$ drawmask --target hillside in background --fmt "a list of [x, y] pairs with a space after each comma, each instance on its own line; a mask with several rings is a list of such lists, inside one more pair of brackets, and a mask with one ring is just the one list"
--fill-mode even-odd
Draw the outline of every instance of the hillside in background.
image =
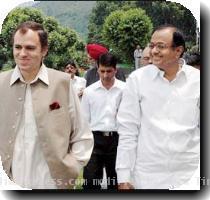
[[90, 14], [92, 9], [95, 5], [96, 1], [40, 1], [31, 6], [35, 8], [37, 8], [43, 11], [46, 15], [55, 17], [63, 26], [65, 26], [69, 27], [73, 29], [80, 35], [83, 40], [86, 40], [88, 30], [87, 27], [89, 18], [89, 14]]

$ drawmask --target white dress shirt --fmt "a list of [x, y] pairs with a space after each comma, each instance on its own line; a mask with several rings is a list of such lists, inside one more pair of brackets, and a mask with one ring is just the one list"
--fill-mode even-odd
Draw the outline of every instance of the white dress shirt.
[[[39, 79], [45, 83], [45, 84], [49, 85], [48, 75], [47, 68], [43, 65], [42, 65], [39, 72], [34, 80], [29, 84], [27, 84], [24, 105], [24, 109], [20, 125], [18, 130], [13, 154], [12, 167], [12, 173], [14, 182], [19, 185], [26, 188], [39, 189], [55, 189], [57, 188], [54, 181], [51, 176], [48, 166], [41, 149], [39, 138], [36, 125], [35, 118], [33, 111], [32, 100], [31, 88], [30, 84], [34, 83]], [[10, 84], [13, 84], [20, 77], [21, 82], [25, 83], [19, 70], [17, 66], [12, 75]], [[84, 149], [84, 147], [78, 145], [73, 151], [76, 152], [75, 157], [79, 156], [84, 157], [87, 155], [79, 155], [80, 149], [78, 148]]]
[[78, 94], [82, 91], [81, 90], [85, 89], [86, 85], [86, 79], [78, 76], [74, 76], [74, 78], [72, 80], [72, 84], [75, 90], [76, 94]]
[[119, 105], [121, 100], [122, 94], [122, 89], [124, 88], [125, 84], [125, 83], [115, 78], [114, 85], [108, 90], [102, 85], [101, 80], [98, 81], [93, 84], [92, 84], [85, 89], [82, 98], [81, 104], [84, 115], [88, 121], [90, 125], [92, 131], [117, 131], [116, 115], [117, 115]]
[[131, 74], [127, 80], [117, 117], [119, 124], [119, 142], [117, 154], [116, 169], [119, 183], [126, 182], [133, 182], [135, 189], [165, 189], [178, 187], [190, 179], [198, 166], [200, 153], [200, 130], [199, 126], [200, 108], [200, 75], [199, 70], [187, 65], [183, 65], [173, 81], [169, 82], [164, 76], [164, 72], [160, 70], [154, 65], [148, 65], [147, 67], [138, 69]]

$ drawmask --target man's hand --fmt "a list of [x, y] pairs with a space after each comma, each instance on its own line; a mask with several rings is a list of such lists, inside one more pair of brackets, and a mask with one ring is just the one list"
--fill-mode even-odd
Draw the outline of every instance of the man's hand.
[[127, 190], [134, 189], [133, 185], [132, 185], [128, 182], [124, 183], [122, 183], [118, 184], [118, 190]]

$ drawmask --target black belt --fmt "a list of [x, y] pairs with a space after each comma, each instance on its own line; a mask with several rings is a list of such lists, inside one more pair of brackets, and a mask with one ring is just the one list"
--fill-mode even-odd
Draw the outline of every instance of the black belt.
[[119, 134], [115, 131], [92, 131], [94, 135], [95, 134], [99, 134], [103, 136], [108, 137], [116, 135], [117, 135]]

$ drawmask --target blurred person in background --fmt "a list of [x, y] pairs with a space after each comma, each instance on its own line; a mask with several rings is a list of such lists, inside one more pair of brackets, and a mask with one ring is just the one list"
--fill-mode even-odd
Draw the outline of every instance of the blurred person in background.
[[[98, 60], [100, 56], [101, 55], [108, 52], [108, 49], [102, 45], [101, 44], [97, 44], [93, 43], [94, 44], [87, 44], [86, 48], [88, 56], [91, 66], [91, 67], [86, 73], [84, 77], [87, 81], [86, 83], [86, 87], [87, 87], [93, 83], [94, 83], [99, 80], [98, 67]], [[126, 79], [125, 75], [121, 68], [117, 68], [116, 77], [116, 78], [120, 80], [125, 81]]]
[[65, 72], [70, 74], [72, 81], [73, 87], [74, 87], [77, 94], [79, 98], [81, 98], [83, 93], [83, 91], [86, 86], [86, 79], [83, 79], [85, 78], [79, 76], [79, 72], [77, 67], [75, 63], [73, 63], [75, 62], [71, 60], [67, 62], [65, 68]]

